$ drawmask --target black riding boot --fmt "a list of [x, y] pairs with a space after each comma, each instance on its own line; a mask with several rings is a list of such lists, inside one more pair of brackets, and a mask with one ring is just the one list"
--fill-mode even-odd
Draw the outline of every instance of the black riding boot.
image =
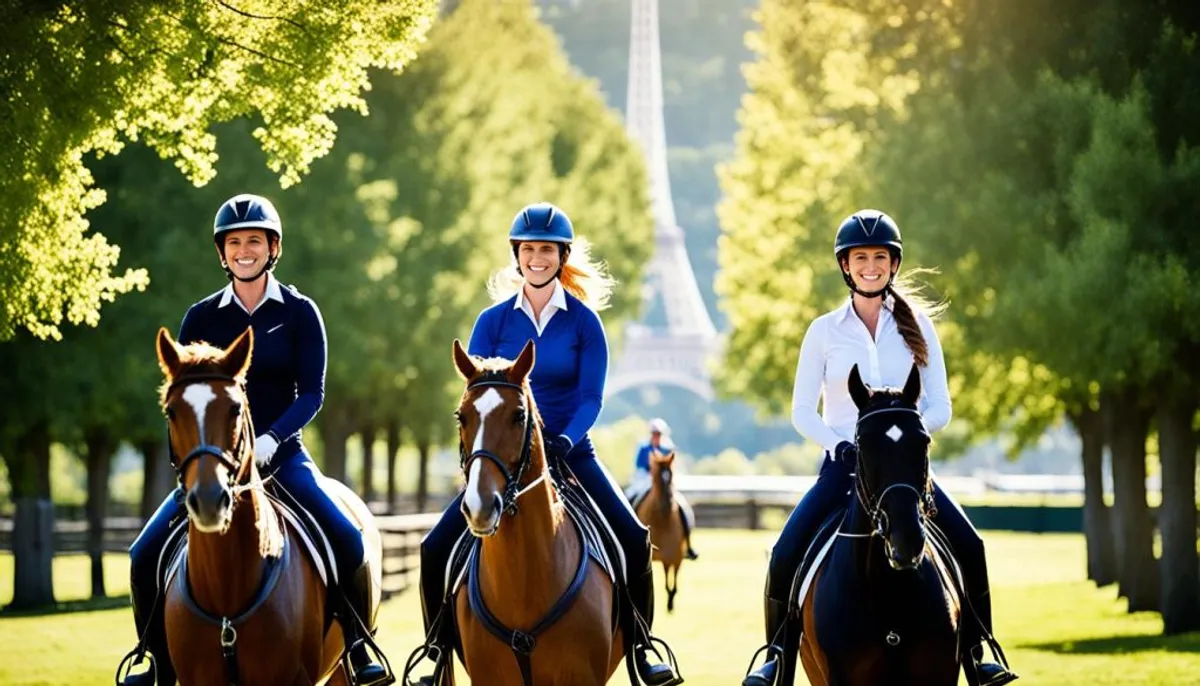
[[993, 642], [991, 602], [986, 573], [981, 579], [967, 578], [966, 583], [970, 597], [970, 607], [974, 612], [974, 618], [968, 617], [966, 622], [977, 622], [978, 626], [969, 626], [965, 636], [968, 637], [970, 664], [974, 668], [979, 686], [1001, 686], [1016, 680], [1018, 676], [1009, 670], [1006, 665], [998, 662], [984, 662], [985, 651], [982, 641], [989, 639]]
[[626, 629], [626, 649], [633, 652], [635, 667], [639, 678], [648, 686], [674, 686], [683, 682], [670, 663], [651, 663], [650, 658], [652, 653], [661, 659], [651, 640], [650, 630], [653, 624], [654, 608], [653, 571], [648, 554], [645, 569], [641, 573], [631, 572], [628, 587], [628, 593], [634, 609], [640, 616], [643, 621], [639, 621], [633, 616], [632, 630]]
[[349, 579], [341, 579], [342, 588], [346, 605], [344, 616], [341, 621], [353, 683], [359, 686], [384, 686], [394, 683], [395, 679], [388, 669], [376, 662], [368, 649], [368, 644], [365, 638], [364, 629], [373, 633], [375, 625], [375, 610], [372, 606], [373, 593], [372, 582], [369, 565], [363, 563]]
[[134, 667], [146, 660], [148, 670], [137, 674], [130, 674], [122, 681], [123, 686], [172, 686], [177, 680], [171, 663], [167, 645], [163, 601], [158, 595], [158, 584], [151, 580], [140, 584], [131, 583], [131, 603], [133, 607], [135, 626], [139, 636], [144, 637], [144, 644], [152, 659], [152, 665], [145, 659], [134, 662]]
[[[446, 562], [435, 550], [423, 545], [421, 552], [421, 570], [419, 586], [423, 624], [427, 638], [427, 643], [417, 648], [409, 658], [405, 668], [405, 686], [439, 686], [443, 681], [445, 671], [452, 668], [451, 652], [454, 648], [456, 639], [452, 617], [447, 615], [454, 610], [447, 604], [441, 580]], [[418, 678], [414, 681], [408, 679], [409, 672], [419, 664], [426, 656], [435, 664], [432, 674]]]
[[691, 526], [689, 522], [689, 518], [685, 516], [681, 507], [680, 514], [686, 547], [686, 555], [687, 559], [692, 560], [698, 559], [698, 553], [695, 552], [692, 546], [691, 535]]
[[749, 673], [743, 681], [743, 686], [792, 686], [794, 679], [801, 627], [799, 618], [789, 616], [789, 603], [764, 596], [764, 611], [766, 623], [767, 646], [763, 649], [766, 653], [766, 659], [761, 667]]

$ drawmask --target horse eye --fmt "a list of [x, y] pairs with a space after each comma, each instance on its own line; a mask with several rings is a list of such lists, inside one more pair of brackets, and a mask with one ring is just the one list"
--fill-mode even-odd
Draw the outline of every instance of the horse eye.
[[229, 409], [229, 413], [231, 418], [237, 418], [241, 414], [242, 410], [242, 406], [236, 403], [231, 405]]
[[459, 411], [455, 411], [453, 414], [457, 423], [461, 426], [465, 426], [465, 417]]
[[164, 413], [165, 417], [169, 420], [173, 420], [175, 417], [175, 410], [169, 406], [164, 409]]
[[526, 420], [526, 413], [524, 409], [520, 409], [515, 412], [514, 417], [514, 424], [524, 424]]

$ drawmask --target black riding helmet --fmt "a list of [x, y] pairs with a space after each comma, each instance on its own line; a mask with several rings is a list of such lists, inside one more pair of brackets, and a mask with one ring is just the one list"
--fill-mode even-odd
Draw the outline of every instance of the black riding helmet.
[[[275, 255], [270, 256], [265, 266], [251, 281], [255, 280], [274, 267], [282, 247], [282, 225], [278, 212], [270, 201], [264, 197], [252, 194], [240, 194], [229, 199], [219, 208], [214, 219], [213, 234], [214, 241], [222, 255], [225, 234], [233, 230], [246, 229], [262, 229], [279, 244]], [[226, 264], [225, 269], [230, 279], [234, 279], [234, 274]]]
[[842, 221], [836, 233], [834, 251], [839, 270], [849, 288], [853, 291], [867, 297], [881, 297], [890, 289], [895, 275], [890, 275], [887, 284], [876, 292], [866, 292], [858, 289], [850, 275], [842, 268], [842, 262], [851, 248], [860, 247], [882, 246], [888, 248], [899, 265], [903, 257], [903, 249], [900, 229], [894, 219], [880, 211], [872, 209], [862, 209]]

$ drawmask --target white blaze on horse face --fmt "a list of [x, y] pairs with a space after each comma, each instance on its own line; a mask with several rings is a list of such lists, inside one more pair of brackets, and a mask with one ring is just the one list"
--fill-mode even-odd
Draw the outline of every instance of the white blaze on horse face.
[[895, 442], [899, 442], [903, 435], [903, 431], [897, 426], [893, 425], [885, 434]]
[[[480, 397], [475, 400], [473, 404], [479, 415], [479, 425], [472, 448], [472, 455], [482, 449], [484, 432], [487, 416], [498, 407], [503, 404], [503, 398], [495, 388], [489, 388]], [[464, 498], [470, 512], [477, 513], [482, 509], [482, 498], [479, 492], [479, 481], [483, 460], [476, 459], [472, 463]]]
[[209, 403], [217, 398], [216, 394], [208, 384], [200, 383], [194, 383], [186, 387], [181, 397], [192, 407], [196, 420], [200, 443], [207, 443], [204, 432], [206, 410]]

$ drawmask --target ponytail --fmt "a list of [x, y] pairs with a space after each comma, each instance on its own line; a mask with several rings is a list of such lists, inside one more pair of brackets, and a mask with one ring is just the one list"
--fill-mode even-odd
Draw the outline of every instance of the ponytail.
[[931, 319], [936, 318], [946, 309], [946, 303], [928, 300], [921, 295], [922, 285], [913, 277], [922, 273], [934, 273], [932, 269], [911, 270], [904, 276], [899, 278], [889, 287], [893, 303], [893, 315], [896, 321], [898, 330], [910, 351], [916, 364], [922, 367], [927, 366], [929, 359], [928, 346], [918, 320], [917, 313], [921, 312]]

